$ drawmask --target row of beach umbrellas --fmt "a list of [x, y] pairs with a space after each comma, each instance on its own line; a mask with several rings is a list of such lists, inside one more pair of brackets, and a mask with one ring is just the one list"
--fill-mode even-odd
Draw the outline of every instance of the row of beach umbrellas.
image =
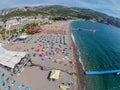
[[[6, 81], [8, 80], [10, 84], [14, 84], [15, 82], [15, 80], [14, 79], [10, 79], [9, 81], [9, 77], [6, 75], [3, 74], [5, 73], [0, 72], [0, 78], [3, 76]], [[21, 90], [24, 85], [21, 83], [19, 83], [16, 85], [19, 90]], [[5, 84], [5, 82], [4, 81], [0, 81], [0, 87], [4, 86]], [[10, 86], [5, 86], [5, 89], [3, 90], [11, 90]], [[29, 87], [26, 87], [25, 90], [33, 90]]]
[[[22, 89], [23, 85], [22, 83], [18, 83], [17, 86], [17, 87], [19, 90]], [[5, 85], [5, 82], [4, 81], [0, 81], [0, 87]], [[10, 90], [10, 86], [6, 86], [5, 89], [6, 90]], [[25, 90], [33, 90], [29, 87], [26, 87]], [[12, 82], [13, 84], [13, 81]]]
[[[17, 86], [18, 89], [22, 89], [23, 85], [22, 83], [18, 83]], [[25, 90], [33, 90], [29, 87], [26, 87]]]

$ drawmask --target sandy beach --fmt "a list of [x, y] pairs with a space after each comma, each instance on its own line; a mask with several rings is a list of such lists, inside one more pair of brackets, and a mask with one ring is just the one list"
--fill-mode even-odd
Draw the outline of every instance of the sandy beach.
[[[21, 90], [25, 90], [25, 86], [26, 88], [28, 86], [32, 88], [32, 90], [61, 90], [60, 87], [60, 85], [66, 85], [70, 88], [67, 90], [84, 90], [85, 84], [85, 79], [81, 64], [80, 64], [79, 60], [79, 56], [77, 53], [77, 49], [74, 44], [72, 40], [71, 35], [70, 25], [72, 21], [60, 21], [56, 22], [53, 22], [52, 24], [41, 26], [42, 31], [33, 35], [29, 35], [27, 39], [25, 40], [21, 40], [10, 43], [3, 46], [6, 49], [12, 51], [18, 51], [25, 52], [29, 54], [30, 54], [31, 60], [33, 64], [29, 63], [23, 68], [21, 72], [16, 74], [17, 75], [12, 76], [6, 71], [3, 69], [0, 71], [4, 73], [15, 80], [15, 84], [13, 85], [11, 85], [7, 82], [6, 81], [6, 85], [10, 85], [11, 88], [11, 90], [17, 90], [19, 89], [15, 86], [19, 83], [21, 83], [24, 85]], [[50, 81], [48, 80], [48, 76], [51, 70], [54, 70], [52, 69], [60, 70], [60, 76], [58, 80], [54, 81]], [[42, 70], [41, 67], [45, 69]], [[71, 83], [70, 85], [68, 84]], [[5, 89], [0, 89], [3, 90]]]

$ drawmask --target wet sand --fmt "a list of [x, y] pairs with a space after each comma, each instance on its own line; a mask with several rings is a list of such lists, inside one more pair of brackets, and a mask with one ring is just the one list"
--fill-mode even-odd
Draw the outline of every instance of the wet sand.
[[[1, 71], [3, 72], [11, 78], [15, 79], [15, 83], [14, 86], [12, 86], [10, 85], [12, 90], [17, 90], [16, 84], [19, 83], [25, 84], [23, 85], [25, 86], [21, 89], [24, 90], [26, 86], [28, 86], [32, 88], [32, 90], [60, 90], [59, 86], [63, 83], [69, 82], [73, 82], [73, 85], [70, 85], [70, 86], [69, 90], [83, 90], [85, 83], [85, 78], [83, 72], [82, 67], [79, 61], [79, 56], [78, 56], [76, 47], [75, 47], [71, 37], [70, 24], [73, 21], [60, 21], [58, 22], [54, 22], [53, 24], [42, 26], [42, 32], [33, 35], [29, 35], [29, 36], [26, 40], [22, 41], [17, 41], [12, 43], [4, 46], [7, 50], [18, 51], [26, 52], [30, 54], [31, 60], [34, 64], [32, 67], [30, 63], [29, 63], [25, 66], [21, 73], [18, 74], [14, 76], [10, 76], [10, 74], [4, 70], [2, 68]], [[49, 73], [52, 69], [56, 69], [61, 70], [60, 76], [59, 80], [52, 82], [54, 81], [49, 81], [47, 78], [49, 74]], [[63, 36], [67, 37], [66, 38], [66, 45], [64, 45], [63, 40]], [[45, 52], [45, 53], [44, 57], [40, 57], [39, 55], [41, 52]], [[40, 66], [42, 66], [46, 68], [48, 70], [42, 70], [41, 71]], [[54, 55], [50, 55], [49, 53], [51, 52], [55, 54]], [[61, 61], [57, 62], [56, 62], [54, 61], [58, 59]], [[38, 48], [41, 49], [38, 51], [34, 51]], [[56, 35], [55, 30], [59, 32]], [[58, 51], [55, 51], [55, 48], [58, 48]], [[53, 45], [54, 43], [54, 48], [53, 46], [51, 50], [52, 43]], [[66, 48], [67, 48], [65, 52], [62, 51]], [[37, 54], [34, 57], [33, 53]], [[62, 44], [60, 46], [60, 42], [61, 40]], [[55, 42], [59, 41], [58, 42], [58, 43]], [[41, 59], [45, 58], [44, 59], [44, 60]], [[69, 55], [66, 55], [67, 54]]]

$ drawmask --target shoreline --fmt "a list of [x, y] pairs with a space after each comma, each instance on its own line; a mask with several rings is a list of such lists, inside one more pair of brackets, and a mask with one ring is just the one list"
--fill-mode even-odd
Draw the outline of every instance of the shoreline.
[[73, 22], [72, 20], [69, 26], [70, 33], [70, 37], [72, 41], [73, 50], [73, 54], [76, 61], [75, 66], [76, 71], [77, 75], [77, 79], [78, 77], [77, 82], [78, 86], [78, 90], [85, 90], [85, 86], [86, 88], [85, 83], [85, 77], [84, 72], [83, 68], [84, 70], [82, 63], [78, 60], [80, 59], [79, 52], [78, 52], [76, 44], [73, 39], [74, 35], [72, 38], [73, 32], [72, 34], [71, 23]]

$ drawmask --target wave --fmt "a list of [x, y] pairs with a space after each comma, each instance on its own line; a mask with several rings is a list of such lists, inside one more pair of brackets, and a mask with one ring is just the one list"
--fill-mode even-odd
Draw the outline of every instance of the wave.
[[74, 44], [77, 49], [77, 53], [79, 56], [79, 62], [81, 63], [83, 71], [84, 69], [85, 71], [85, 68], [83, 62], [81, 58], [81, 54], [79, 50], [75, 41], [75, 39], [73, 33], [71, 31], [71, 36]]

